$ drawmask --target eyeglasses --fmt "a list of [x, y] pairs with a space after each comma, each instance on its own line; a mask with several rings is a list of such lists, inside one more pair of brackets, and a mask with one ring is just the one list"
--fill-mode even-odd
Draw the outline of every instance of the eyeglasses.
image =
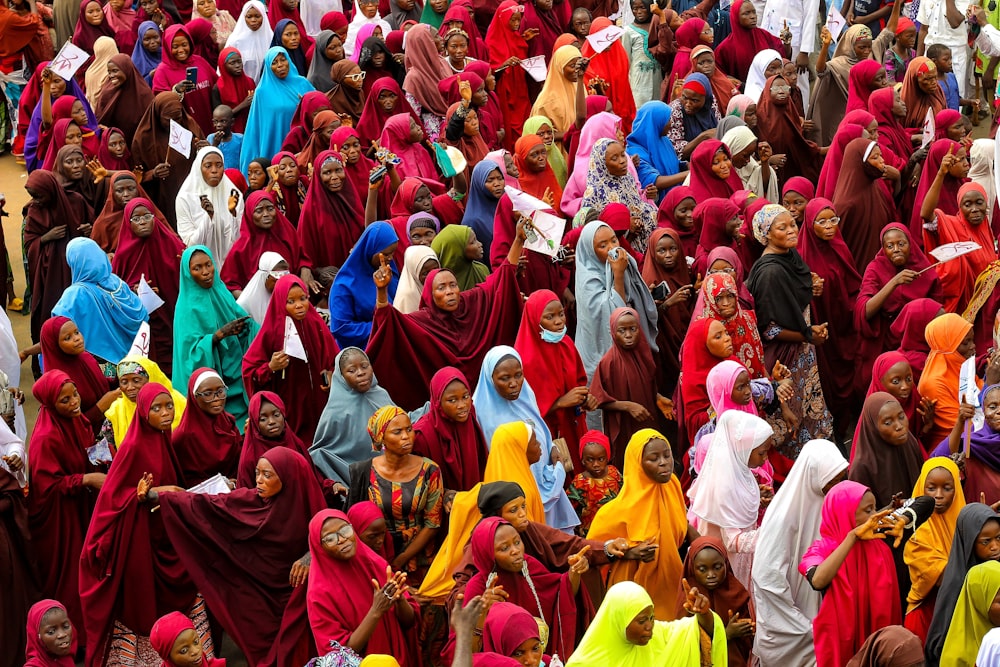
[[734, 267], [728, 267], [730, 268], [714, 269], [709, 269], [706, 274], [713, 274], [724, 273], [735, 276], [736, 272]]
[[349, 540], [355, 533], [354, 528], [349, 524], [347, 524], [339, 530], [330, 534], [326, 535], [321, 538], [321, 543], [326, 546], [334, 546], [343, 541]]
[[283, 277], [291, 273], [287, 270], [282, 271], [281, 269], [277, 271], [271, 271], [267, 273], [272, 279], [278, 280]]
[[210, 400], [224, 398], [227, 396], [228, 387], [224, 386], [214, 391], [197, 392], [193, 395], [203, 400]]
[[784, 92], [786, 93], [790, 91], [790, 86], [777, 84], [771, 86], [771, 92]]
[[346, 75], [345, 78], [355, 82], [364, 81], [366, 74], [366, 72], [362, 71], [357, 73]]
[[825, 227], [831, 227], [838, 226], [841, 220], [840, 216], [836, 216], [826, 219], [821, 220], [819, 219], [815, 220], [815, 224]]
[[154, 215], [152, 213], [142, 214], [144, 215], [133, 216], [129, 219], [133, 223], [138, 223], [140, 222], [145, 223], [150, 222], [154, 219]]

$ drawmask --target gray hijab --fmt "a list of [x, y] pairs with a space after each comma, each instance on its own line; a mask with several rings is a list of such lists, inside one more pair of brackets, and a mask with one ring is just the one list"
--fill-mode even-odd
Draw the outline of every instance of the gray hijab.
[[599, 228], [610, 226], [600, 221], [593, 221], [583, 227], [576, 248], [576, 263], [577, 333], [575, 341], [589, 379], [593, 377], [593, 373], [604, 354], [611, 348], [613, 342], [610, 330], [610, 316], [614, 309], [627, 306], [634, 308], [638, 312], [640, 326], [647, 339], [654, 354], [658, 352], [656, 342], [658, 314], [657, 308], [648, 288], [644, 282], [635, 259], [630, 256], [624, 278], [627, 303], [615, 292], [611, 264], [599, 261], [594, 249], [594, 238]]
[[746, 126], [745, 122], [737, 116], [733, 116], [727, 115], [722, 118], [716, 128], [716, 136], [721, 140], [730, 130], [740, 126]]
[[323, 30], [316, 35], [315, 44], [312, 61], [307, 74], [307, 78], [318, 91], [326, 93], [332, 89], [334, 85], [330, 74], [333, 63], [325, 54], [325, 50], [335, 33], [329, 30]]

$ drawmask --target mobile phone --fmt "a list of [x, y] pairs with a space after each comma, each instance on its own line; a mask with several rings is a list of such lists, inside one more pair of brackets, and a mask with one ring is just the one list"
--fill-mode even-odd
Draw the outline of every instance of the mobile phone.
[[386, 173], [387, 169], [384, 165], [380, 165], [371, 172], [369, 176], [369, 180], [370, 184], [376, 183], [379, 179], [383, 178]]
[[651, 295], [655, 301], [661, 301], [667, 298], [670, 294], [670, 289], [665, 280], [651, 289]]
[[193, 84], [197, 84], [198, 72], [197, 67], [187, 67], [186, 70], [186, 80]]

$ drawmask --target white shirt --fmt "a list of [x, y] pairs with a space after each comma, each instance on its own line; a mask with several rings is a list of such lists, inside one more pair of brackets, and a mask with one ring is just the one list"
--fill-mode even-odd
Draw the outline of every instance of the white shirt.
[[[946, 11], [946, 0], [921, 0], [917, 18], [918, 23], [927, 27], [927, 34], [923, 44], [928, 45], [937, 43], [952, 47], [965, 47], [967, 43], [967, 27], [964, 20], [958, 28], [952, 28], [947, 18]], [[970, 4], [970, 0], [954, 0], [956, 8], [964, 17]]]

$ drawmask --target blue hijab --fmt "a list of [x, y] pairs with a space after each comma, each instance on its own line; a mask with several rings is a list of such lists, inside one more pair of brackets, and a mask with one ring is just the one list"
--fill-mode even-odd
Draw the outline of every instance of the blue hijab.
[[499, 199], [494, 197], [485, 187], [486, 180], [494, 170], [498, 170], [503, 176], [503, 171], [494, 161], [484, 160], [475, 165], [471, 175], [468, 196], [462, 224], [471, 228], [475, 231], [476, 237], [483, 245], [485, 258], [489, 258], [493, 235], [494, 218]]
[[681, 111], [684, 128], [685, 138], [689, 142], [706, 130], [717, 127], [718, 121], [713, 111], [713, 105], [714, 97], [709, 79], [699, 72], [692, 72], [684, 79], [684, 83], [697, 82], [705, 91], [705, 102], [701, 109], [694, 114], [689, 115]]
[[534, 392], [525, 378], [517, 400], [511, 401], [500, 396], [493, 383], [492, 374], [497, 365], [507, 357], [512, 357], [522, 364], [521, 355], [511, 346], [502, 345], [491, 348], [485, 356], [473, 397], [476, 416], [485, 436], [487, 444], [491, 446], [493, 436], [498, 427], [504, 424], [517, 421], [525, 422], [531, 427], [542, 449], [542, 457], [530, 467], [539, 489], [545, 510], [547, 525], [569, 532], [581, 523], [564, 490], [566, 471], [561, 463], [550, 464], [553, 445], [551, 434], [539, 410]]
[[[256, 89], [247, 120], [241, 152], [240, 171], [247, 173], [250, 162], [261, 156], [269, 157], [279, 152], [301, 98], [307, 93], [315, 90], [308, 80], [298, 73], [286, 49], [278, 46], [269, 49], [265, 55], [260, 82]], [[271, 64], [279, 54], [289, 60], [289, 71], [285, 79], [280, 79], [271, 71]]]
[[663, 131], [670, 121], [671, 109], [666, 103], [657, 100], [645, 103], [638, 110], [632, 126], [632, 132], [627, 136], [626, 151], [630, 156], [638, 156], [641, 161], [637, 169], [641, 183], [645, 187], [654, 183], [657, 176], [675, 175], [680, 171], [680, 165], [673, 144]]
[[137, 295], [112, 270], [107, 255], [96, 242], [88, 238], [77, 237], [66, 245], [66, 261], [72, 272], [72, 284], [68, 287], [52, 310], [52, 314], [65, 316], [75, 322], [84, 337], [87, 351], [105, 360], [116, 364], [127, 355], [142, 323], [148, 321], [149, 315]]
[[162, 41], [162, 32], [157, 24], [153, 21], [147, 20], [140, 24], [137, 31], [138, 39], [133, 49], [131, 57], [133, 63], [142, 77], [151, 85], [154, 70], [161, 64], [162, 46], [161, 40], [161, 52], [154, 57], [143, 46], [143, 38], [146, 32], [151, 29], [155, 29], [160, 35]]
[[[376, 269], [371, 263], [372, 257], [398, 241], [398, 236], [390, 223], [379, 220], [366, 228], [335, 277], [330, 293], [331, 330], [341, 350], [351, 345], [364, 349], [367, 345], [371, 330], [377, 296], [377, 290], [372, 275]], [[387, 259], [393, 275], [388, 288], [389, 304], [394, 300], [400, 274], [390, 255]]]

